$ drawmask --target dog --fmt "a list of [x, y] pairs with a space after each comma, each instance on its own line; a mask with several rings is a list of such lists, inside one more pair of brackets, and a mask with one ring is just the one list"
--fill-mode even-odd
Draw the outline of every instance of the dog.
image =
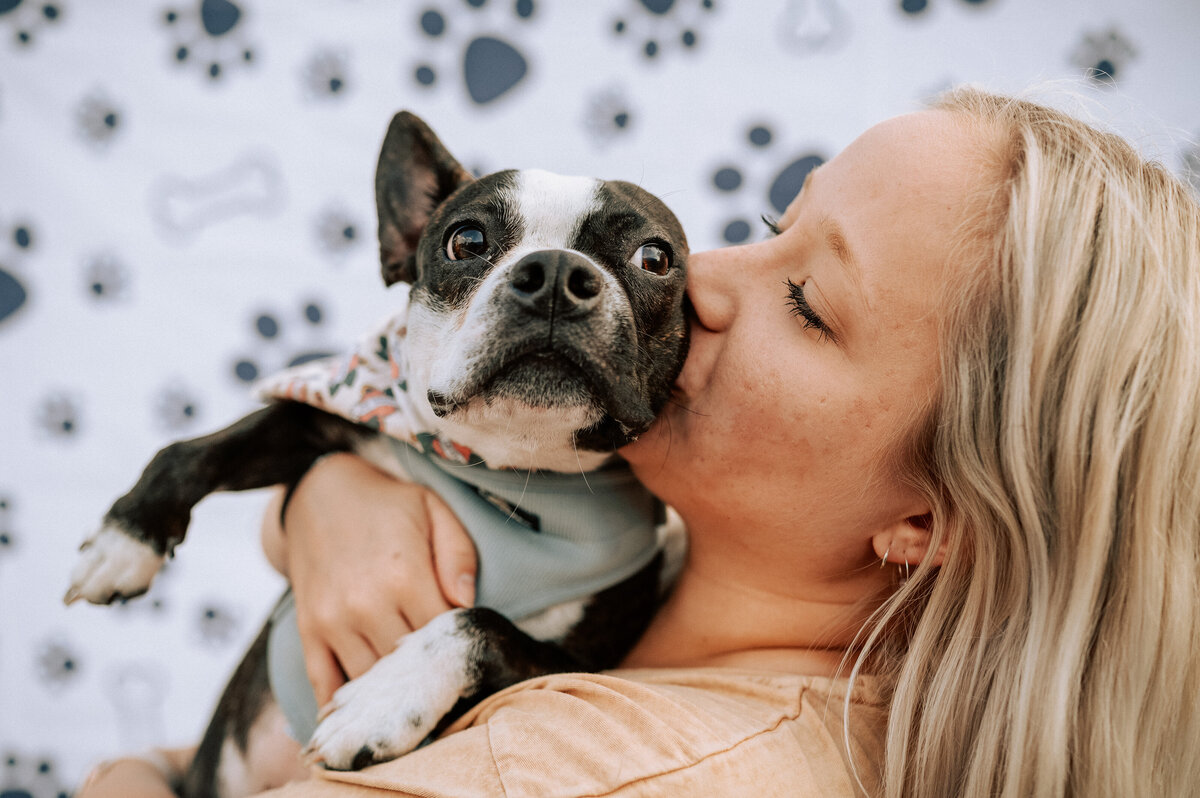
[[[562, 176], [536, 170], [507, 170], [474, 179], [423, 121], [406, 111], [391, 120], [380, 154], [375, 178], [382, 277], [399, 295], [397, 313], [348, 357], [306, 365], [267, 381], [265, 407], [213, 434], [169, 445], [156, 454], [132, 489], [113, 504], [99, 530], [84, 541], [64, 600], [105, 604], [142, 594], [185, 536], [192, 507], [211, 492], [283, 485], [290, 491], [318, 458], [334, 452], [354, 452], [393, 476], [424, 481], [414, 471], [514, 480], [518, 488], [537, 473], [579, 474], [593, 494], [606, 484], [601, 477], [623, 468], [614, 452], [646, 430], [669, 398], [687, 351], [684, 286], [688, 247], [681, 224], [660, 200], [632, 183]], [[468, 523], [481, 557], [478, 606], [446, 612], [401, 640], [396, 650], [338, 690], [304, 751], [331, 769], [356, 769], [398, 756], [418, 746], [483, 697], [521, 680], [552, 672], [597, 670], [615, 666], [643, 633], [658, 602], [662, 555], [645, 535], [607, 576], [594, 574], [574, 593], [560, 589], [541, 604], [504, 613], [486, 604], [485, 576], [492, 573], [488, 549]], [[187, 796], [230, 795], [242, 789], [229, 774], [248, 767], [248, 734], [273, 704], [267, 671], [272, 624], [269, 620], [227, 686], [181, 791]], [[571, 552], [539, 567], [537, 549], [549, 536], [521, 494], [473, 483], [466, 492], [502, 509], [507, 546], [516, 546], [521, 567], [570, 571]], [[526, 574], [508, 578], [500, 571], [497, 590], [521, 600]]]

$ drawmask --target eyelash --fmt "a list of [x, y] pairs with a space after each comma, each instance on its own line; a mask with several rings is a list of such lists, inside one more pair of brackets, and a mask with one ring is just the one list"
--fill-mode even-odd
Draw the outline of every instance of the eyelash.
[[761, 217], [769, 232], [772, 236], [776, 236], [780, 235], [782, 231], [778, 224], [776, 219], [763, 213]]
[[836, 338], [828, 327], [810, 306], [804, 294], [804, 286], [787, 279], [785, 283], [788, 290], [788, 302], [792, 315], [803, 319], [805, 329], [812, 329], [817, 331], [819, 340], [830, 340], [836, 342]]

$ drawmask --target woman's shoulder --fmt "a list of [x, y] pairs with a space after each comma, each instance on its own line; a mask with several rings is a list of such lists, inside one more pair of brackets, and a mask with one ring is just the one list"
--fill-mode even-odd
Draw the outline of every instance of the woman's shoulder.
[[[761, 671], [703, 668], [612, 671], [600, 674], [560, 674], [530, 680], [488, 698], [457, 722], [440, 740], [400, 759], [353, 774], [337, 774], [334, 778], [358, 784], [420, 794], [525, 795], [547, 796], [604, 795], [861, 795], [850, 760], [864, 784], [873, 791], [882, 754], [886, 714], [867, 678], [852, 686], [845, 680]], [[849, 752], [843, 728], [843, 710], [849, 707]]]

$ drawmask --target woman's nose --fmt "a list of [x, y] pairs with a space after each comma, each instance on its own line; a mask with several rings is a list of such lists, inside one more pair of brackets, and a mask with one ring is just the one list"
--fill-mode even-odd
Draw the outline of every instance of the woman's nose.
[[736, 314], [737, 251], [734, 247], [692, 254], [688, 264], [687, 292], [697, 319], [701, 326], [711, 331], [722, 331], [731, 324]]

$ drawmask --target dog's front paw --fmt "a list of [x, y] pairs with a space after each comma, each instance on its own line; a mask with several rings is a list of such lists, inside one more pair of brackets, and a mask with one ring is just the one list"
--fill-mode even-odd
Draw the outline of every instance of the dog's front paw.
[[357, 770], [372, 764], [396, 758], [414, 749], [434, 730], [441, 719], [468, 690], [472, 683], [469, 664], [469, 635], [459, 628], [456, 610], [437, 617], [420, 630], [405, 637], [396, 650], [378, 660], [370, 670], [340, 688], [322, 712], [322, 718], [304, 752], [309, 764], [320, 763], [333, 770]]
[[131, 598], [145, 592], [164, 561], [164, 556], [156, 553], [152, 547], [134, 538], [118, 526], [110, 523], [104, 526], [81, 545], [79, 559], [71, 573], [71, 584], [64, 597], [64, 602], [70, 604], [81, 598], [95, 604], [108, 604], [119, 599]]

